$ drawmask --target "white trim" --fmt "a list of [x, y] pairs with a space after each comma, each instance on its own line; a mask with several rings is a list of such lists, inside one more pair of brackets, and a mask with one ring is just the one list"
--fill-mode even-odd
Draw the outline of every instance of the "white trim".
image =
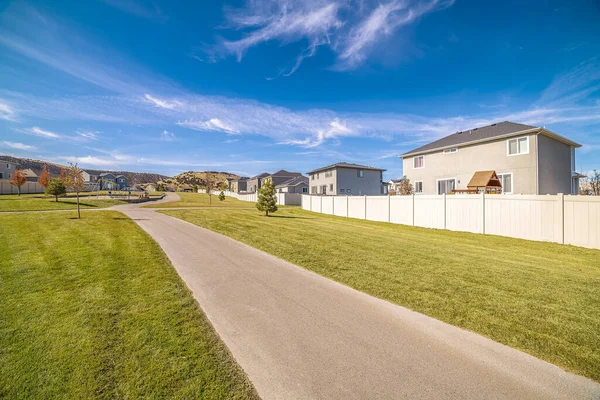
[[452, 148], [444, 149], [442, 152], [442, 154], [446, 155], [449, 154], [454, 154], [458, 152], [458, 147], [450, 147]]
[[[510, 175], [511, 177], [511, 191], [509, 192], [505, 192], [504, 190], [504, 186], [502, 188], [503, 191], [502, 194], [513, 194], [514, 192], [514, 173], [512, 172], [504, 172], [503, 173], [499, 173], [495, 174], [500, 178], [500, 176]], [[504, 185], [504, 183], [502, 179], [501, 182]]]
[[[530, 143], [529, 136], [520, 136], [518, 137], [510, 138], [506, 140], [507, 154], [507, 156], [517, 156], [529, 154], [530, 150]], [[510, 154], [510, 142], [514, 140], [515, 141], [517, 141], [517, 150], [519, 150], [518, 147], [518, 141], [524, 138], [526, 139], [527, 147], [527, 151], [525, 152], [521, 152], [513, 154]]]
[[459, 189], [457, 188], [457, 184], [458, 180], [457, 177], [447, 177], [449, 178], [444, 178], [436, 179], [436, 194], [439, 195], [440, 195], [439, 191], [439, 187], [438, 182], [441, 181], [454, 180], [455, 184], [455, 189]]
[[[413, 165], [413, 169], [421, 169], [425, 167], [424, 156], [425, 155], [420, 155], [418, 156], [414, 156], [412, 159]], [[420, 167], [415, 167], [415, 159], [417, 159], [418, 158], [422, 158], [422, 166]]]
[[[422, 194], [424, 193], [424, 189], [423, 180], [417, 180], [419, 181], [414, 181], [415, 186], [413, 187], [415, 187], [414, 194]], [[420, 192], [416, 192], [416, 183], [420, 183], [419, 182], [421, 183], [421, 187], [422, 191]]]

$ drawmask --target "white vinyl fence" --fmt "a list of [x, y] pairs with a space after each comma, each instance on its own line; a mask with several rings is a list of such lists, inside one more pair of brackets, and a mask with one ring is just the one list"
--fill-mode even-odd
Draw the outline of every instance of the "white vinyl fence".
[[[21, 186], [21, 194], [44, 193], [44, 188], [36, 182], [27, 182]], [[18, 194], [18, 188], [15, 186], [10, 184], [9, 180], [4, 180], [0, 180], [0, 194]]]
[[[289, 193], [277, 193], [277, 204], [282, 205], [291, 205], [300, 206], [302, 201], [301, 194]], [[226, 196], [237, 198], [237, 199], [242, 201], [257, 202], [257, 194], [255, 193], [244, 194], [227, 191], [223, 191]], [[221, 192], [217, 191], [213, 191], [212, 193], [217, 195]], [[201, 193], [203, 192], [199, 190]]]
[[561, 195], [482, 195], [423, 195], [401, 196], [324, 196], [302, 195], [301, 207], [305, 210], [332, 215], [432, 228], [486, 234], [492, 234], [538, 241], [546, 241], [600, 249], [600, 197]]

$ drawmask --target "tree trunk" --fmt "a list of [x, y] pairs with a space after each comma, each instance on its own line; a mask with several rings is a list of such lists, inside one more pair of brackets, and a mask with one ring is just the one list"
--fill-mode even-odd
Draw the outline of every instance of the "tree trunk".
[[55, 195], [55, 202], [59, 201], [58, 200], [58, 195]]
[[17, 186], [18, 190], [18, 195], [19, 197], [21, 193], [20, 192], [20, 186]]
[[80, 213], [80, 209], [79, 196], [79, 192], [76, 193], [77, 197], [77, 209], [78, 219], [80, 219], [81, 218]]
[[266, 212], [265, 216], [268, 217], [269, 217], [269, 211], [268, 210], [264, 211]]

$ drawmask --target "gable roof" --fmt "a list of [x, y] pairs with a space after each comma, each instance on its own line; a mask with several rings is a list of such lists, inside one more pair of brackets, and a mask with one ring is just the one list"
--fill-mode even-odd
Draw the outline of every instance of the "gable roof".
[[98, 176], [102, 177], [110, 175], [114, 177], [116, 176], [114, 174], [109, 172], [104, 172], [106, 173], [102, 173]]
[[447, 148], [458, 147], [465, 145], [489, 141], [505, 137], [509, 137], [527, 133], [539, 133], [574, 147], [580, 147], [581, 145], [568, 139], [543, 128], [513, 122], [506, 121], [497, 123], [486, 126], [458, 132], [452, 134], [403, 154], [399, 157], [405, 157], [418, 154], [427, 153]]
[[270, 175], [269, 173], [265, 172], [263, 173], [262, 173], [258, 175], [254, 176], [251, 178], [249, 179], [261, 179], [266, 177]]
[[28, 169], [23, 170], [23, 171], [26, 177], [33, 178], [38, 177], [38, 176], [33, 170], [29, 169]]
[[467, 185], [468, 188], [491, 187], [500, 187], [501, 189], [502, 185], [495, 171], [477, 171], [473, 176], [470, 181]]
[[276, 185], [276, 188], [295, 186], [297, 186], [301, 184], [305, 184], [308, 185], [309, 181], [308, 177], [302, 176], [298, 176], [290, 179], [280, 184]]
[[271, 176], [274, 177], [287, 177], [285, 176], [293, 177], [302, 176], [302, 173], [296, 172], [291, 172], [284, 170], [280, 170], [276, 172], [271, 174], [267, 174], [265, 177]]
[[117, 175], [116, 178], [122, 177], [127, 179], [127, 177], [126, 176], [121, 174], [122, 175]]
[[307, 174], [311, 174], [319, 172], [326, 170], [337, 168], [343, 168], [362, 169], [366, 170], [387, 171], [384, 169], [382, 169], [369, 166], [351, 163], [340, 162], [334, 164], [313, 170], [309, 172], [307, 172]]

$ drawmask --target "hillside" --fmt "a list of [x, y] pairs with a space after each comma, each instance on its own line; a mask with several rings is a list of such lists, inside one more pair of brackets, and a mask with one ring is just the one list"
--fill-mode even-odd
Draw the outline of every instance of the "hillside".
[[204, 186], [208, 174], [211, 176], [212, 180], [216, 182], [216, 186], [226, 182], [227, 179], [234, 179], [239, 178], [239, 176], [231, 173], [215, 171], [199, 171], [201, 172], [188, 171], [171, 178], [164, 179], [158, 184], [162, 184], [174, 190], [194, 189]]
[[[42, 170], [44, 165], [47, 165], [49, 172], [51, 176], [59, 176], [61, 168], [66, 167], [59, 164], [44, 161], [0, 155], [0, 159], [19, 164], [21, 169], [31, 169], [38, 175]], [[116, 174], [121, 174], [126, 176], [131, 184], [140, 183], [138, 184], [147, 183], [153, 183], [170, 178], [166, 176], [158, 174], [126, 171], [110, 171]], [[108, 172], [109, 170], [97, 170], [84, 168], [90, 175], [98, 175], [104, 172]]]

